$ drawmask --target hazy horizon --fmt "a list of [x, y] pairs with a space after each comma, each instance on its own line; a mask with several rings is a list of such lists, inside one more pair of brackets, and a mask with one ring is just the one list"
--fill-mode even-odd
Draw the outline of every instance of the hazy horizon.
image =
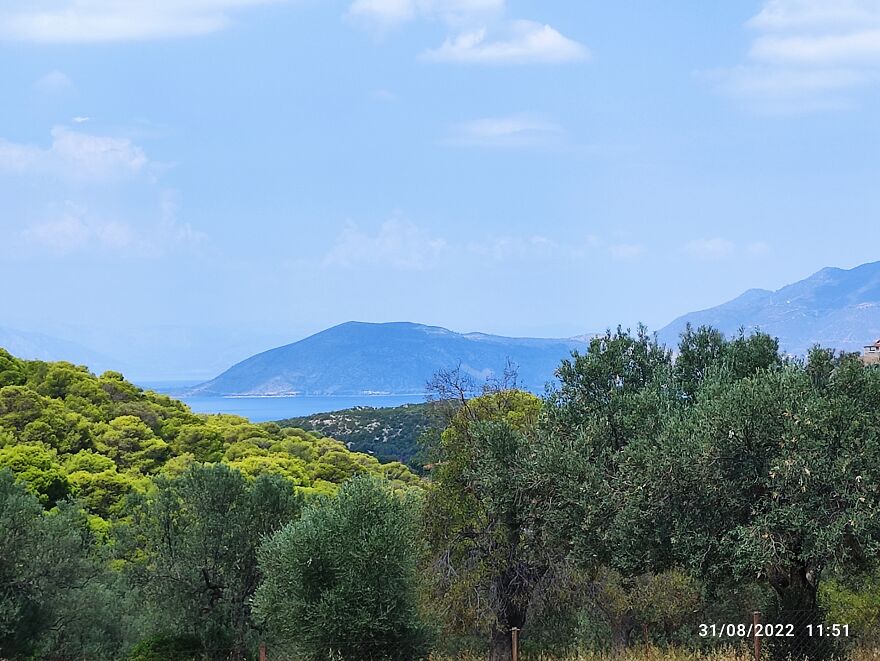
[[566, 337], [641, 322], [657, 330], [681, 314], [718, 305], [751, 288], [777, 289], [827, 266], [847, 268], [878, 259], [871, 237], [879, 205], [877, 104], [879, 49], [863, 48], [880, 24], [880, 4], [865, 0], [834, 7], [817, 0], [750, 0], [737, 3], [531, 3], [515, 0], [222, 0], [139, 3], [62, 0], [48, 5], [0, 8], [0, 79], [7, 101], [0, 109], [0, 273], [7, 283], [0, 326], [71, 340], [132, 366], [138, 378], [205, 378], [253, 353], [300, 339], [341, 322], [402, 320], [509, 336]]

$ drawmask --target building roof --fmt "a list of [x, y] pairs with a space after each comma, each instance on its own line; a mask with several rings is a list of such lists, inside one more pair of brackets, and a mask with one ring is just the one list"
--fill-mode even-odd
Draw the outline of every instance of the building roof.
[[865, 349], [874, 348], [880, 348], [880, 338], [873, 343], [864, 346]]

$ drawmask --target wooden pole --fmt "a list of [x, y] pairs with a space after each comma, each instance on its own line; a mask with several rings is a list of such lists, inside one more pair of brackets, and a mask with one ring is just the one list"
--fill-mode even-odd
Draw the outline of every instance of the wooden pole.
[[755, 661], [760, 661], [761, 651], [761, 638], [758, 634], [759, 626], [761, 622], [761, 613], [758, 611], [753, 611], [753, 630], [754, 652], [754, 657]]
[[262, 641], [259, 646], [259, 661], [267, 661], [267, 655], [266, 644]]
[[512, 661], [518, 661], [518, 633], [519, 629], [515, 627], [511, 629], [512, 655]]

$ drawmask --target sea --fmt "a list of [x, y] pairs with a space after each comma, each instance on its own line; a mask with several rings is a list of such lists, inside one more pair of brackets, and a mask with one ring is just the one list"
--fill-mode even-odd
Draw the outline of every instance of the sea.
[[187, 388], [199, 382], [138, 382], [139, 387], [167, 394], [184, 402], [196, 413], [221, 413], [238, 415], [249, 419], [254, 422], [266, 422], [310, 415], [316, 413], [331, 412], [361, 406], [379, 408], [399, 406], [410, 403], [421, 403], [425, 401], [425, 395], [418, 394], [408, 395], [315, 396], [274, 397], [255, 397], [187, 396], [179, 394]]

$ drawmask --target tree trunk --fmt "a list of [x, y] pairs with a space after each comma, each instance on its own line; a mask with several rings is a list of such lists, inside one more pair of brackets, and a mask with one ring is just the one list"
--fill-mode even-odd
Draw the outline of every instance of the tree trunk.
[[619, 652], [628, 646], [632, 630], [634, 626], [634, 620], [627, 612], [613, 618], [610, 624], [611, 632], [611, 641], [612, 647], [615, 652]]
[[497, 628], [493, 628], [491, 636], [489, 656], [489, 661], [511, 661], [512, 655], [512, 644], [510, 631]]
[[817, 627], [823, 625], [824, 619], [822, 611], [818, 605], [819, 571], [804, 565], [799, 565], [786, 568], [778, 568], [770, 574], [770, 582], [776, 596], [771, 623], [790, 626], [792, 635], [775, 638], [768, 640], [771, 659], [785, 659], [792, 658], [820, 661], [831, 658], [835, 653], [833, 641], [830, 637], [817, 635]]

